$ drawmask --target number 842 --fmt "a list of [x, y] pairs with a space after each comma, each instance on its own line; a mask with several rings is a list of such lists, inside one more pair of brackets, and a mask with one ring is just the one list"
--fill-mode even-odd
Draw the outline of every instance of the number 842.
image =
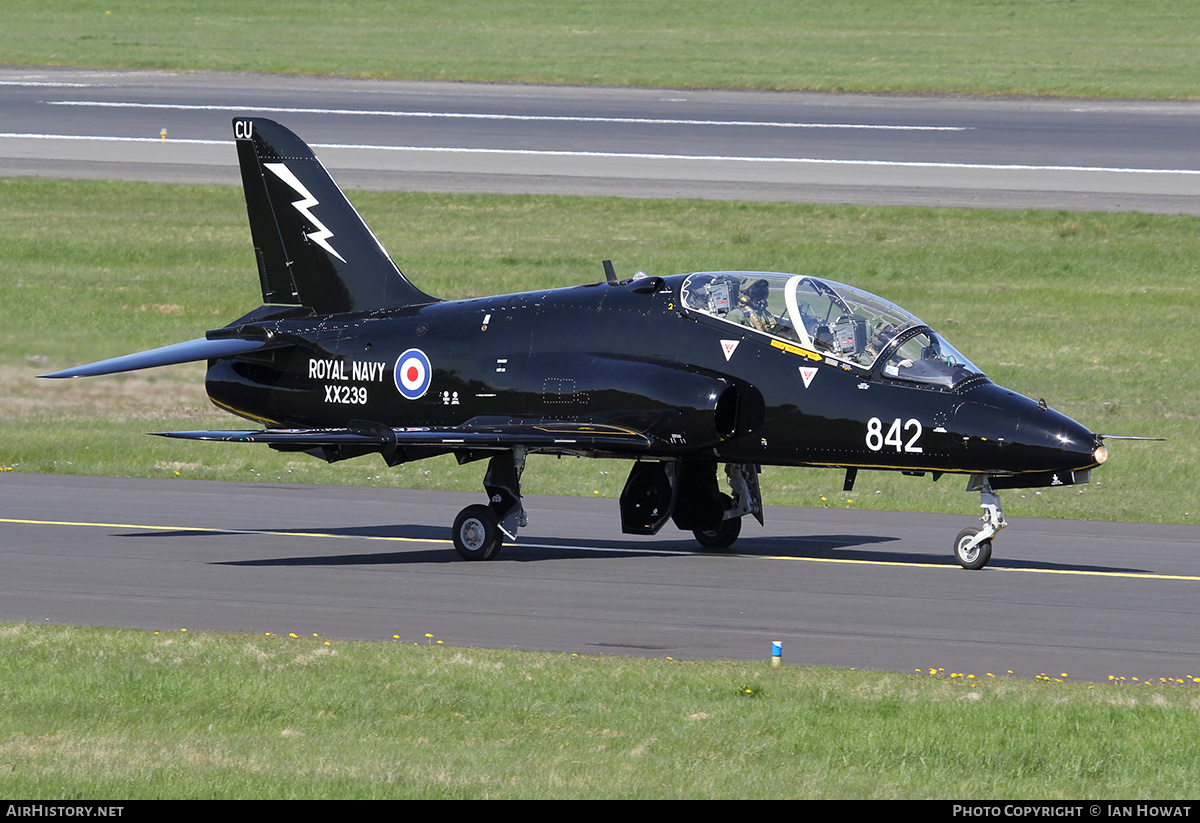
[[[896, 452], [923, 453], [923, 448], [916, 445], [923, 431], [921, 424], [917, 419], [910, 419], [902, 423], [901, 419], [897, 418], [893, 421], [885, 434], [883, 421], [876, 417], [872, 417], [867, 423], [867, 431], [865, 441], [868, 448], [873, 451], [880, 451], [889, 446], [894, 448]], [[910, 431], [912, 435], [904, 439]]]

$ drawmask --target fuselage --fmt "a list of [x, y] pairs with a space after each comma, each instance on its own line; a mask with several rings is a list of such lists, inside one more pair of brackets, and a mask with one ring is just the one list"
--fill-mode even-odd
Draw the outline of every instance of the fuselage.
[[569, 422], [618, 426], [649, 435], [656, 455], [767, 465], [820, 466], [1001, 475], [1083, 469], [1098, 465], [1096, 437], [1076, 421], [975, 374], [951, 386], [916, 382], [889, 373], [880, 362], [869, 368], [686, 308], [680, 298], [684, 276], [614, 285], [604, 284], [436, 303], [417, 307], [266, 322], [270, 336], [294, 345], [210, 362], [206, 389], [216, 405], [274, 428], [336, 428], [356, 419], [394, 428], [470, 426], [488, 422]]

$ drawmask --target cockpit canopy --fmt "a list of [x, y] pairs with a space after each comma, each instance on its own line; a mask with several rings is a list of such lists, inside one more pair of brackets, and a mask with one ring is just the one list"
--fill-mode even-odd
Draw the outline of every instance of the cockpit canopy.
[[869, 370], [878, 369], [885, 377], [951, 387], [981, 371], [917, 317], [876, 295], [840, 283], [809, 276], [759, 272], [702, 272], [689, 275], [683, 283], [682, 300], [685, 308], [722, 321], [753, 329], [823, 356]]

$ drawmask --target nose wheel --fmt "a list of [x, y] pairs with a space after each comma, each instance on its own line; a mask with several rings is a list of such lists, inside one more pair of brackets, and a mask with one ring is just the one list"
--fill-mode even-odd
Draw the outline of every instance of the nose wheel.
[[964, 569], [974, 570], [982, 568], [990, 561], [992, 550], [992, 543], [990, 539], [980, 541], [975, 539], [980, 533], [979, 529], [969, 528], [961, 531], [957, 536], [954, 547], [954, 557]]
[[967, 490], [973, 490], [977, 487], [981, 494], [981, 507], [985, 512], [980, 518], [984, 525], [982, 529], [965, 529], [957, 535], [954, 545], [954, 555], [957, 562], [965, 569], [974, 570], [983, 568], [991, 559], [993, 536], [1006, 526], [1001, 507], [1000, 497], [993, 489], [987, 476], [973, 476]]

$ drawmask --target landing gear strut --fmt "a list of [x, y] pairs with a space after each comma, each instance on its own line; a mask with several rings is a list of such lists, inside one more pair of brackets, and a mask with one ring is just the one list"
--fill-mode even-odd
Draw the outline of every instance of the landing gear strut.
[[505, 538], [513, 541], [519, 528], [528, 525], [520, 495], [520, 478], [525, 466], [526, 448], [516, 448], [496, 454], [490, 459], [483, 483], [490, 502], [486, 505], [471, 505], [462, 510], [455, 520], [452, 537], [455, 549], [462, 558], [469, 560], [491, 560], [497, 555]]
[[992, 550], [992, 537], [1006, 526], [1001, 507], [1000, 497], [993, 489], [988, 476], [973, 476], [968, 486], [968, 491], [979, 490], [981, 494], [981, 507], [985, 512], [980, 518], [984, 525], [982, 529], [965, 529], [958, 534], [954, 544], [954, 556], [963, 568], [974, 570], [983, 568], [990, 561]]

